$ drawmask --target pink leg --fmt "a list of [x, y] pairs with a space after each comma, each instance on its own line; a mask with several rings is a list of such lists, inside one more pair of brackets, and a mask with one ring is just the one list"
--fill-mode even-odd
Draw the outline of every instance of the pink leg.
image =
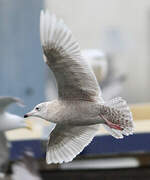
[[118, 125], [113, 123], [108, 120], [102, 115], [100, 115], [106, 122], [109, 127], [115, 129], [119, 130], [123, 130], [123, 128], [122, 128]]

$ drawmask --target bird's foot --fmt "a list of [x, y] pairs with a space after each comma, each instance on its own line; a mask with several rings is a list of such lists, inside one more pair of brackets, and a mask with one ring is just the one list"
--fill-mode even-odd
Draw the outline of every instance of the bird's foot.
[[111, 128], [118, 130], [123, 130], [123, 128], [118, 125], [113, 123], [105, 118], [105, 117], [101, 115], [101, 118], [103, 118], [108, 126]]

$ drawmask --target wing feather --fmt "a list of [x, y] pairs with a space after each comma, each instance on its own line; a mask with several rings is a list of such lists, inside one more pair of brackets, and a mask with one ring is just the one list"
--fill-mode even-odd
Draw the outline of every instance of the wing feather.
[[72, 161], [87, 145], [91, 142], [94, 136], [95, 136], [100, 125], [82, 126], [75, 127], [69, 126], [65, 126], [61, 124], [57, 125], [50, 135], [50, 137], [47, 148], [46, 159], [48, 164], [53, 163], [59, 163]]
[[100, 94], [100, 89], [95, 76], [91, 69], [81, 55], [80, 48], [78, 42], [74, 38], [71, 32], [62, 20], [58, 20], [55, 15], [51, 15], [48, 11], [44, 12], [42, 10], [40, 20], [40, 27], [41, 43], [43, 48], [44, 56], [45, 61], [54, 73], [57, 82], [58, 88], [59, 98], [66, 99], [66, 98], [71, 99], [76, 99], [93, 100], [97, 98]]
[[21, 99], [15, 97], [3, 96], [1, 97], [0, 98], [0, 110], [1, 112], [5, 110], [8, 106], [14, 103], [16, 103], [22, 106], [23, 105], [23, 101], [22, 103]]

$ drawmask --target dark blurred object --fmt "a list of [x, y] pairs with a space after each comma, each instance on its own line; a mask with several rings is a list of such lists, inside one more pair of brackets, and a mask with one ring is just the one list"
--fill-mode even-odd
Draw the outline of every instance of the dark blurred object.
[[14, 164], [13, 163], [12, 169], [13, 173], [11, 177], [11, 180], [41, 180], [41, 178], [39, 172], [38, 162], [37, 161], [34, 157], [32, 152], [28, 151], [26, 151], [23, 158], [18, 162]]
[[94, 180], [132, 180], [149, 180], [150, 178], [150, 168], [146, 167], [148, 168], [130, 168], [111, 170], [113, 169], [105, 170], [74, 170], [56, 171], [47, 171], [43, 172], [42, 176], [44, 180], [51, 180], [49, 179], [56, 180]]
[[[104, 135], [96, 136], [93, 140], [90, 145], [85, 148], [82, 153], [78, 157], [86, 159], [86, 158], [90, 157], [95, 158], [93, 157], [99, 158], [111, 156], [112, 157], [117, 155], [118, 156], [122, 156], [122, 157], [127, 155], [132, 156], [140, 156], [145, 154], [149, 155], [150, 153], [150, 144], [142, 140], [145, 139], [150, 139], [150, 133], [137, 133], [129, 137], [125, 137], [124, 140], [117, 140], [110, 136], [106, 135]], [[26, 149], [28, 149], [34, 153], [35, 160], [36, 159], [40, 161], [41, 159], [45, 160], [45, 148], [43, 148], [43, 144], [42, 144], [40, 139], [38, 140], [15, 141], [11, 142], [11, 155], [10, 157], [11, 161], [18, 161], [23, 154]], [[149, 160], [149, 164], [146, 165], [150, 165], [150, 161]], [[43, 141], [43, 143], [46, 142], [47, 141]]]
[[4, 178], [8, 168], [9, 158], [9, 147], [10, 145], [5, 136], [4, 132], [0, 132], [0, 178]]

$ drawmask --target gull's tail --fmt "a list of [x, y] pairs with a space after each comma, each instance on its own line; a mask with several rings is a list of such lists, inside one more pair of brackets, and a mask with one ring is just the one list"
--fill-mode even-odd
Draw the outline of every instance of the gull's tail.
[[134, 128], [132, 114], [125, 100], [119, 97], [105, 103], [106, 104], [101, 105], [100, 111], [100, 115], [102, 119], [103, 119], [105, 123], [104, 126], [105, 128], [113, 137], [118, 138], [123, 138], [123, 135], [129, 136], [127, 135], [133, 134], [133, 126]]

